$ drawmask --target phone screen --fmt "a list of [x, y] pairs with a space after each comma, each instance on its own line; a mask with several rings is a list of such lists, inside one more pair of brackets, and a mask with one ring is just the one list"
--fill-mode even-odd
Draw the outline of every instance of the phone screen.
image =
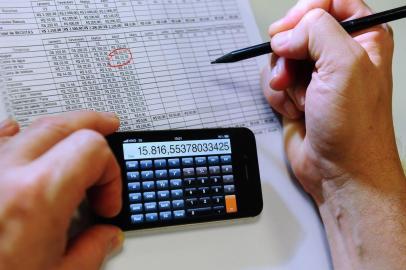
[[125, 230], [149, 228], [252, 216], [256, 215], [262, 210], [262, 199], [255, 144], [255, 139], [251, 132], [246, 129], [204, 129], [200, 130], [184, 130], [131, 132], [117, 133], [107, 138], [121, 166], [123, 182], [123, 208], [119, 216], [111, 221]]

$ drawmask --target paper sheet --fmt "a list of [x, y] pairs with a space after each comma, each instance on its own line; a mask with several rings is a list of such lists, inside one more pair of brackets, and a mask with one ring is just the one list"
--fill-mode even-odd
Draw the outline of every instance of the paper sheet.
[[260, 91], [257, 59], [253, 59], [230, 65], [210, 65], [211, 61], [225, 53], [261, 41], [253, 27], [241, 12], [236, 0], [165, 0], [143, 1], [113, 0], [86, 1], [78, 0], [33, 0], [29, 1], [0, 1], [0, 64], [3, 70], [4, 86], [2, 90], [6, 113], [18, 120], [23, 127], [29, 124], [34, 117], [67, 111], [88, 109], [102, 111], [113, 111], [119, 114], [122, 123], [121, 130], [246, 126], [259, 133], [275, 130], [277, 126], [276, 120]]

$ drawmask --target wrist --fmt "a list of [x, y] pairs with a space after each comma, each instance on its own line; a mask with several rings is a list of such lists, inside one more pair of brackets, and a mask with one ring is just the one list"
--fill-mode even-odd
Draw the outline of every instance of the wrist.
[[322, 187], [324, 200], [318, 204], [321, 216], [324, 222], [334, 260], [335, 269], [400, 269], [406, 262], [403, 255], [406, 251], [406, 182], [404, 174], [393, 171], [384, 175], [376, 175], [374, 181], [369, 178], [350, 178], [324, 182]]

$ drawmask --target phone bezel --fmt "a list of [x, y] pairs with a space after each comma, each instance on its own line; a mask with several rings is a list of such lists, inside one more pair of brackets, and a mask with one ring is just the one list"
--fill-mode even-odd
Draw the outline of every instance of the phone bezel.
[[[218, 128], [214, 129], [167, 130], [123, 132], [115, 133], [106, 137], [108, 142], [122, 169], [123, 197], [122, 195], [123, 207], [120, 213], [115, 218], [104, 220], [104, 222], [111, 223], [118, 226], [126, 231], [131, 230], [147, 229], [165, 226], [172, 226], [223, 220], [252, 217], [259, 215], [262, 210], [263, 206], [260, 178], [255, 137], [251, 130], [245, 128]], [[219, 215], [212, 215], [192, 218], [188, 217], [183, 219], [167, 221], [146, 222], [139, 224], [131, 224], [130, 219], [129, 202], [123, 148], [123, 143], [125, 140], [138, 138], [148, 138], [147, 141], [167, 141], [172, 140], [176, 137], [182, 137], [183, 140], [194, 140], [215, 138], [221, 134], [226, 134], [230, 136], [233, 171], [235, 179], [235, 184], [238, 213]]]

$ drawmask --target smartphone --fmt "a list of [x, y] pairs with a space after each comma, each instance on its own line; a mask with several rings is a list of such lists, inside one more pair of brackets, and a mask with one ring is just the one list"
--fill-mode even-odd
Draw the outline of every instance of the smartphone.
[[120, 165], [122, 172], [123, 190], [122, 194], [123, 206], [119, 215], [107, 221], [112, 224], [117, 225], [125, 231], [224, 220], [258, 216], [262, 210], [263, 204], [255, 138], [253, 133], [249, 129], [243, 128], [175, 130], [129, 132], [118, 132], [107, 137], [108, 142]]

